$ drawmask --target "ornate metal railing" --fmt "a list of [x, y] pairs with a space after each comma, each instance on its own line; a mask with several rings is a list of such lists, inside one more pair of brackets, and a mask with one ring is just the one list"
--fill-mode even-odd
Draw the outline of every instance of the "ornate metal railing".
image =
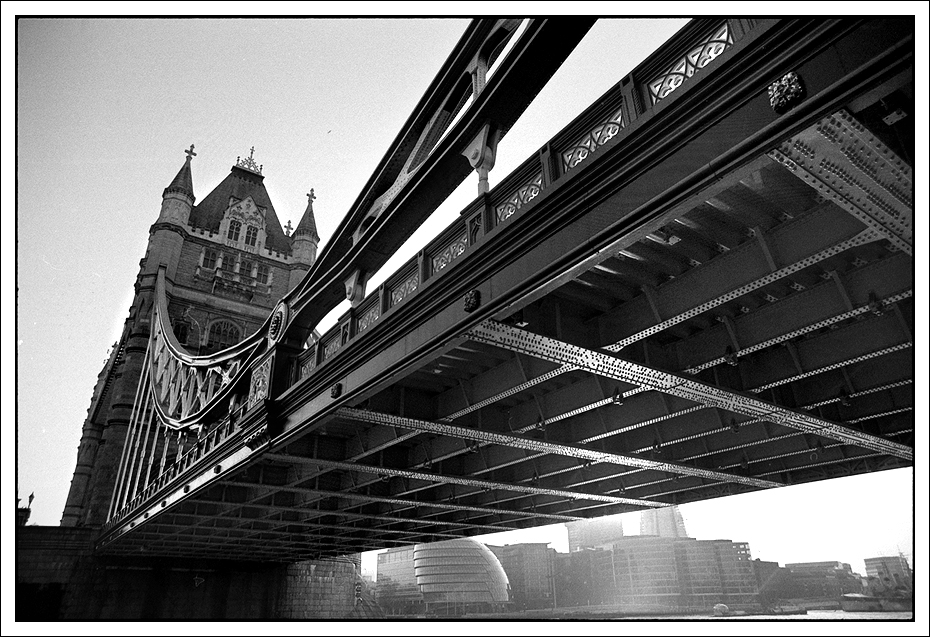
[[[684, 36], [672, 38], [658, 54], [659, 61], [650, 60], [623, 79], [555, 136], [539, 151], [525, 161], [488, 194], [485, 206], [479, 198], [436, 238], [359, 304], [341, 317], [338, 323], [292, 363], [291, 380], [298, 383], [330, 360], [360, 335], [370, 331], [396, 308], [428, 287], [432, 278], [450, 269], [489, 234], [520, 216], [529, 214], [547, 190], [556, 186], [570, 172], [574, 171], [624, 138], [631, 120], [647, 117], [657, 104], [728, 49], [753, 25], [752, 21], [725, 21], [716, 23], [706, 20], [694, 24]], [[667, 60], [661, 72], [655, 73], [655, 66]], [[638, 81], [644, 74], [652, 79], [647, 82]]]
[[109, 524], [116, 523], [161, 489], [193, 467], [237, 430], [238, 417], [267, 395], [272, 357], [267, 351], [276, 334], [280, 335], [284, 319], [281, 308], [276, 310], [261, 329], [240, 343], [218, 353], [206, 356], [191, 356], [177, 341], [170, 326], [164, 268], [157, 273], [154, 307], [150, 324], [149, 339], [117, 474], [116, 485], [111, 501]]
[[700, 42], [676, 60], [657, 76], [647, 83], [651, 103], [655, 104], [676, 90], [696, 73], [705, 67], [733, 44], [733, 36], [728, 22], [723, 22]]
[[[286, 378], [293, 384], [308, 378], [339, 357], [358, 338], [375, 330], [384, 320], [430, 286], [433, 280], [450, 272], [477, 246], [526, 215], [570, 174], [579, 173], [611, 147], [622, 142], [634, 121], [649, 117], [661, 101], [734, 45], [752, 24], [746, 21], [727, 21], [716, 25], [706, 20], [692, 24], [621, 81], [486, 195], [470, 205], [445, 231], [340, 318], [336, 324], [301, 353], [279, 363], [290, 366]], [[271, 394], [276, 340], [288, 329], [288, 298], [281, 302], [260, 330], [240, 344], [208, 357], [191, 357], [175, 339], [168, 320], [164, 273], [160, 271], [148, 350], [119, 468], [108, 525], [116, 523], [187, 473], [201, 469], [219, 447], [241, 432], [239, 418]]]

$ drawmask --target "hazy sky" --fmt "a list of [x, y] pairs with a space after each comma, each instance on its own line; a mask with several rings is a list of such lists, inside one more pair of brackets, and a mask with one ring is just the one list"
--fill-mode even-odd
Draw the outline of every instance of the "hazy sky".
[[[185, 148], [197, 145], [192, 170], [196, 200], [201, 201], [253, 145], [280, 222], [297, 224], [313, 187], [318, 230], [325, 244], [468, 24], [466, 20], [30, 19], [18, 22], [16, 184], [17, 258], [17, 378], [18, 486], [20, 498], [36, 492], [31, 522], [57, 526], [68, 491], [81, 430], [96, 378], [127, 316], [139, 264], [165, 188], [183, 163]], [[840, 559], [863, 573], [862, 558], [884, 553], [911, 552], [913, 519], [912, 470], [898, 470], [683, 506], [682, 511], [693, 538], [748, 540], [754, 557], [783, 562]], [[681, 20], [600, 20], [501, 144], [490, 182], [493, 186], [685, 23]], [[414, 243], [430, 239], [476, 195], [476, 180], [467, 180], [448, 201]], [[8, 166], [13, 149], [6, 131], [10, 121], [10, 37], [4, 37], [4, 208], [12, 208]], [[11, 379], [4, 374], [4, 478], [11, 478]], [[12, 333], [4, 320], [4, 360], [10, 360]], [[10, 317], [11, 283], [4, 278], [4, 316]], [[560, 526], [545, 536], [561, 549], [565, 531]], [[406, 260], [418, 247], [413, 244], [397, 255], [393, 267]], [[10, 265], [9, 228], [4, 235], [4, 266]], [[635, 513], [627, 528], [638, 529]], [[511, 536], [496, 543], [522, 541]]]

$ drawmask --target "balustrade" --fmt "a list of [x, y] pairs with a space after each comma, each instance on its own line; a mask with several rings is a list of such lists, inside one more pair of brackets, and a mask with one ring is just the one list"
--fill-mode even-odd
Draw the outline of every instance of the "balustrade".
[[[341, 318], [340, 323], [329, 330], [316, 345], [300, 355], [293, 363], [292, 380], [298, 382], [310, 376], [318, 367], [338, 354], [350, 340], [368, 331], [388, 313], [424, 288], [430, 278], [444, 272], [481, 240], [484, 234], [530, 208], [544, 191], [556, 184], [575, 168], [623, 137], [629, 119], [646, 115], [657, 103], [734, 44], [734, 33], [740, 36], [750, 23], [742, 21], [735, 25], [725, 22], [702, 32], [696, 44], [684, 42], [677, 48], [684, 51], [648, 82], [638, 85], [634, 81], [637, 72], [630, 74], [555, 136], [540, 152], [533, 155], [489, 193], [491, 203], [487, 216], [481, 211], [466, 211], [413, 259], [409, 261], [359, 305]], [[640, 86], [651, 98], [650, 104], [632, 113], [630, 86]]]
[[[369, 332], [390, 313], [429, 286], [430, 280], [448, 271], [489, 233], [496, 233], [504, 224], [530, 212], [546, 191], [556, 187], [579, 166], [623, 140], [633, 121], [649, 116], [657, 105], [738, 41], [752, 25], [750, 21], [729, 21], [715, 26], [707, 20], [706, 26], [694, 26], [687, 37], [670, 42], [663, 53], [628, 75], [484, 197], [478, 199], [433, 241], [346, 314], [314, 344], [290, 360], [290, 384], [306, 380], [356, 338]], [[253, 390], [258, 372], [265, 374], [265, 397], [270, 390], [270, 359], [260, 352], [265, 335], [259, 332], [234, 348], [214, 356], [210, 362], [177, 354], [177, 344], [159, 320], [154, 320], [146, 380], [152, 387], [151, 400], [134, 415], [136, 429], [129, 433], [139, 439], [142, 435], [142, 420], [154, 418], [158, 431], [176, 431], [202, 421], [202, 413], [230, 394], [232, 386], [238, 384], [251, 369]], [[127, 514], [195, 468], [240, 430], [236, 417], [226, 417], [185, 448], [180, 438], [174, 444], [177, 455], [166, 465], [168, 437], [161, 443], [162, 459], [154, 478], [141, 478], [141, 469], [120, 465], [120, 492], [115, 494], [108, 527], [125, 518]], [[254, 285], [256, 280], [244, 274], [217, 271], [217, 276]], [[159, 446], [156, 432], [151, 453]], [[650, 98], [648, 106], [640, 102], [645, 94]], [[260, 402], [249, 400], [249, 408]]]

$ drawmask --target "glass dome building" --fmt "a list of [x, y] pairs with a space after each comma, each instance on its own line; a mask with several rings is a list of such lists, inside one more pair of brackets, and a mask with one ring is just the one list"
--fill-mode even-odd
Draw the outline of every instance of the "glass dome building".
[[[475, 540], [464, 538], [433, 543], [415, 545], [412, 551], [407, 547], [380, 554], [378, 571], [379, 602], [386, 610], [392, 608], [400, 614], [451, 615], [493, 612], [511, 600], [508, 579], [498, 559], [486, 546]], [[390, 585], [392, 580], [402, 581], [409, 578], [416, 582], [416, 599], [411, 599], [410, 592]], [[394, 600], [395, 595], [404, 597]]]

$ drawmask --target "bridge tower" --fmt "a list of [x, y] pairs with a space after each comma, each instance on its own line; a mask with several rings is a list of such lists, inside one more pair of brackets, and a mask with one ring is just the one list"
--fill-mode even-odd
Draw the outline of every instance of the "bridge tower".
[[77, 463], [61, 521], [62, 526], [102, 526], [113, 498], [114, 484], [146, 352], [157, 274], [162, 267], [165, 271], [169, 313], [174, 334], [191, 355], [203, 355], [222, 350], [255, 332], [280, 298], [296, 285], [314, 262], [319, 241], [312, 205], [313, 194], [295, 232], [290, 236], [283, 229], [263, 183], [262, 168], [251, 155], [238, 158], [227, 176], [197, 205], [190, 166], [196, 154], [192, 145], [180, 170], [164, 191], [159, 215], [150, 229], [148, 246], [135, 284], [135, 294], [121, 338], [113, 347], [96, 384], [78, 450]]

